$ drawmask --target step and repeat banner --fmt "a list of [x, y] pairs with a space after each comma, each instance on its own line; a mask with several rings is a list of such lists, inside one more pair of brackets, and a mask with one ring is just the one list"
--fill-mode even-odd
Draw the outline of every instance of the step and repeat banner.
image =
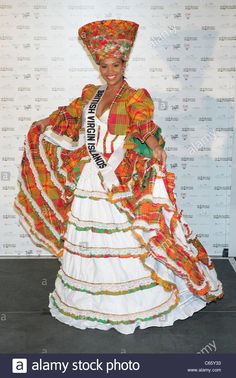
[[46, 0], [2, 0], [0, 4], [0, 43], [1, 47], [0, 66], [0, 94], [1, 116], [0, 160], [1, 212], [0, 223], [1, 256], [54, 256], [34, 245], [19, 223], [18, 217], [13, 208], [13, 203], [17, 190], [17, 177], [22, 155], [24, 138], [33, 121], [46, 117], [59, 106], [66, 105], [73, 99], [80, 96], [82, 87], [88, 83], [103, 84], [97, 68], [77, 38], [78, 28], [87, 22], [115, 18], [132, 20], [140, 25], [126, 71], [126, 81], [135, 88], [145, 87], [150, 93], [155, 103], [154, 121], [161, 127], [166, 143], [167, 169], [176, 175], [175, 193], [178, 207], [191, 228], [197, 234], [211, 256], [226, 255], [229, 243], [231, 184], [235, 107], [236, 9], [235, 1], [206, 1], [134, 0], [122, 1]]

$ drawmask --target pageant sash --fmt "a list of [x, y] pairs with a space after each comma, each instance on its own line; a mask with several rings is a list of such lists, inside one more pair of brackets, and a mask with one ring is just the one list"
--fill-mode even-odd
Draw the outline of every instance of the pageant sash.
[[97, 151], [96, 150], [96, 144], [98, 133], [98, 129], [96, 123], [96, 118], [95, 118], [97, 106], [105, 90], [100, 87], [93, 98], [89, 103], [86, 109], [85, 120], [85, 126], [86, 144], [88, 152], [92, 160], [97, 167], [98, 169], [102, 169], [108, 166], [106, 161], [101, 154]]
[[96, 150], [96, 146], [98, 133], [98, 124], [96, 118], [96, 112], [97, 106], [99, 102], [105, 91], [106, 86], [100, 86], [92, 100], [89, 102], [85, 108], [85, 137], [87, 150], [90, 156], [93, 163], [96, 167], [100, 178], [102, 183], [106, 188], [111, 189], [112, 185], [119, 185], [120, 183], [114, 171], [119, 164], [123, 158], [124, 154], [124, 150], [121, 145], [111, 156], [107, 162], [102, 154]]

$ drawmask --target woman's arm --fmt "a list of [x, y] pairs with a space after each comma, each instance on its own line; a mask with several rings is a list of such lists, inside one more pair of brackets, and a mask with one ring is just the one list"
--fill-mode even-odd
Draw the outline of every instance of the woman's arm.
[[165, 166], [166, 160], [166, 153], [163, 148], [163, 143], [165, 142], [161, 134], [159, 134], [160, 140], [155, 137], [159, 126], [153, 122], [154, 103], [148, 91], [144, 88], [138, 88], [135, 92], [131, 97], [127, 105], [127, 110], [130, 116], [131, 122], [131, 134], [138, 139], [143, 143], [145, 142], [148, 147], [152, 150], [153, 157], [157, 159], [162, 161], [162, 168], [166, 167]]
[[32, 123], [32, 127], [36, 127], [41, 134], [46, 130], [47, 126], [51, 126], [53, 131], [57, 134], [61, 135], [65, 135], [74, 140], [78, 140], [78, 131], [81, 123], [80, 120], [83, 108], [84, 103], [91, 98], [96, 91], [97, 86], [93, 84], [88, 84], [83, 88], [81, 96], [73, 100], [69, 105], [63, 106], [59, 106], [58, 109], [51, 113], [48, 117]]
[[43, 119], [42, 119], [38, 121], [33, 122], [32, 125], [33, 127], [37, 127], [39, 126], [41, 130], [41, 134], [42, 133], [45, 131], [46, 127], [50, 125], [50, 118], [48, 117]]
[[166, 163], [167, 155], [165, 151], [159, 144], [158, 140], [152, 135], [148, 137], [145, 142], [146, 142], [147, 145], [152, 149], [154, 158], [158, 159], [158, 160], [162, 161], [162, 168], [165, 168]]

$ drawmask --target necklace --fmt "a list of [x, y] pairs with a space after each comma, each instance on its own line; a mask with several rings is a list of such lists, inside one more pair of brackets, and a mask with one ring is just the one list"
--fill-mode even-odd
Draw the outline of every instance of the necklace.
[[118, 89], [111, 88], [109, 89], [106, 88], [106, 89], [105, 93], [112, 94], [110, 95], [117, 93], [118, 90], [119, 92], [119, 88], [120, 89], [122, 85], [121, 84], [118, 88]]
[[113, 100], [111, 104], [109, 113], [107, 123], [109, 124], [110, 117], [111, 111], [112, 108], [117, 99], [117, 98], [121, 96], [122, 91], [126, 84], [126, 82], [125, 80], [122, 86], [121, 86]]

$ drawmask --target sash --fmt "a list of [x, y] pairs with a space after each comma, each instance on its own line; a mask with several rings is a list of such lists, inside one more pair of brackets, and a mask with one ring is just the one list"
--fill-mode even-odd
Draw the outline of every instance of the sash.
[[105, 91], [105, 89], [98, 89], [98, 90], [93, 98], [89, 103], [86, 109], [85, 120], [85, 126], [86, 144], [88, 152], [92, 160], [97, 167], [98, 169], [102, 169], [108, 166], [106, 161], [100, 153], [96, 151], [96, 143], [97, 139], [98, 129], [96, 126], [96, 122], [95, 118], [96, 110], [98, 104]]
[[97, 106], [105, 91], [106, 85], [104, 86], [100, 86], [92, 100], [91, 99], [85, 108], [85, 138], [87, 150], [91, 158], [91, 160], [97, 169], [99, 177], [100, 177], [102, 186], [107, 189], [111, 189], [112, 185], [119, 185], [120, 183], [114, 171], [119, 164], [123, 158], [125, 150], [122, 147], [122, 145], [111, 155], [108, 161], [106, 161], [102, 154], [96, 150], [96, 146], [98, 133], [98, 126], [95, 118]]

